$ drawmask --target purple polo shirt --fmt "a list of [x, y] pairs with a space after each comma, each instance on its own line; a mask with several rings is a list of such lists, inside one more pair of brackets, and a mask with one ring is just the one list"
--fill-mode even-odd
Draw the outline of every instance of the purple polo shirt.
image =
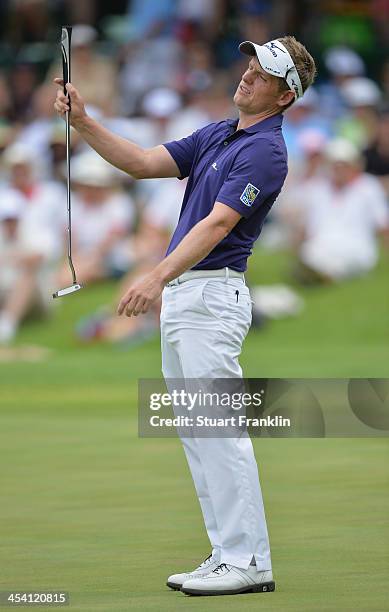
[[237, 271], [245, 271], [247, 267], [247, 260], [251, 253], [253, 245], [260, 234], [265, 218], [282, 188], [287, 172], [287, 153], [281, 128], [283, 118], [281, 114], [277, 114], [246, 129], [236, 130], [238, 120], [226, 120], [206, 126], [184, 139], [163, 144], [176, 162], [180, 172], [180, 178], [189, 177], [177, 226], [167, 251], [167, 255], [174, 250], [190, 229], [211, 212], [216, 201], [229, 206], [241, 214], [242, 218], [226, 237], [200, 262], [191, 269], [219, 269], [227, 266]]

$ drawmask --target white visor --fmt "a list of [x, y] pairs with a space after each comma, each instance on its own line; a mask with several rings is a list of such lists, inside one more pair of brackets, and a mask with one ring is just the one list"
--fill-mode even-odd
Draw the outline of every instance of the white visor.
[[250, 56], [256, 56], [261, 66], [265, 71], [274, 76], [285, 79], [291, 90], [294, 91], [296, 99], [303, 96], [303, 91], [299, 75], [292, 59], [287, 49], [279, 40], [275, 39], [262, 45], [258, 45], [249, 41], [242, 42], [239, 46], [239, 50], [243, 53]]

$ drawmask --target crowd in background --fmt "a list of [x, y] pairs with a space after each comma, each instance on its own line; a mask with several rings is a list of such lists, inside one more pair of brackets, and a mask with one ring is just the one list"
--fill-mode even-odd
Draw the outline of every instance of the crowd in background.
[[[56, 88], [52, 78], [62, 75], [58, 43], [60, 23], [74, 23], [72, 43], [72, 80], [86, 102], [88, 113], [113, 131], [146, 147], [184, 137], [205, 124], [237, 115], [231, 99], [248, 61], [237, 52], [238, 41], [253, 40], [259, 43], [290, 32], [305, 43], [319, 65], [316, 84], [284, 114], [284, 133], [289, 155], [289, 176], [264, 228], [260, 243], [269, 248], [289, 249], [295, 254], [294, 280], [303, 284], [337, 282], [373, 270], [379, 256], [378, 234], [387, 232], [389, 224], [389, 111], [388, 6], [386, 2], [320, 1], [285, 2], [278, 0], [140, 0], [101, 2], [10, 0], [0, 6], [0, 344], [12, 341], [23, 318], [33, 311], [48, 313], [52, 290], [72, 284], [66, 260], [66, 155], [64, 125], [53, 113]], [[163, 256], [179, 213], [186, 182], [174, 179], [135, 181], [109, 166], [80, 140], [72, 129], [73, 240], [74, 262], [81, 282], [88, 284], [107, 278], [118, 278], [121, 289], [133, 275], [145, 273]], [[158, 305], [150, 315], [131, 322], [101, 312], [79, 323], [78, 333], [84, 340], [97, 337], [114, 341], [147, 335], [157, 327]]]

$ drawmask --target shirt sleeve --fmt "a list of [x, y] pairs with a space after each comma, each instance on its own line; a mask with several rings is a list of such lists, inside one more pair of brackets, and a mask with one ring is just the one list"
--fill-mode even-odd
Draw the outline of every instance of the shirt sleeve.
[[188, 177], [192, 167], [195, 156], [196, 148], [198, 141], [200, 130], [197, 130], [187, 137], [180, 140], [163, 143], [165, 147], [173, 158], [177, 165], [180, 171], [180, 179]]
[[247, 219], [270, 198], [270, 206], [281, 190], [287, 171], [285, 159], [281, 152], [269, 142], [264, 140], [259, 147], [257, 142], [250, 146], [243, 148], [237, 156], [231, 169], [215, 200], [229, 206], [238, 212]]

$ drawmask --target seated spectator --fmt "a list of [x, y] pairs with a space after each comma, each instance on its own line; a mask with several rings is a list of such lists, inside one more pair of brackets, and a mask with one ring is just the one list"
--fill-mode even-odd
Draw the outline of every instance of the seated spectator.
[[347, 81], [342, 87], [341, 90], [349, 110], [347, 114], [338, 121], [335, 128], [338, 136], [349, 140], [355, 144], [358, 148], [362, 149], [368, 146], [372, 140], [378, 128], [378, 115], [377, 110], [382, 98], [382, 94], [377, 84], [370, 79], [363, 77], [358, 77]]
[[[145, 205], [141, 218], [138, 231], [131, 241], [131, 249], [133, 254], [134, 268], [123, 278], [117, 294], [122, 295], [124, 289], [137, 278], [150, 271], [164, 256], [172, 233], [177, 223], [182, 200], [186, 186], [186, 180], [181, 181], [164, 179], [151, 181], [155, 187], [154, 194]], [[77, 327], [77, 334], [80, 339], [85, 342], [96, 340], [118, 343], [125, 346], [132, 346], [141, 342], [158, 332], [159, 326], [160, 301], [156, 302], [149, 313], [145, 316], [128, 318], [118, 317], [116, 313], [116, 299], [114, 308], [100, 310], [96, 313], [83, 319]]]
[[309, 130], [314, 130], [321, 133], [324, 139], [332, 136], [332, 126], [329, 120], [322, 116], [320, 100], [318, 93], [314, 88], [310, 87], [303, 97], [297, 100], [285, 114], [283, 128], [284, 138], [287, 146], [290, 163], [292, 167], [300, 162], [304, 152], [300, 138], [301, 134]]
[[58, 197], [62, 190], [56, 186], [42, 183], [33, 178], [31, 161], [28, 157], [26, 147], [21, 149], [14, 145], [5, 152], [7, 164], [11, 166], [10, 184], [1, 190], [0, 197], [0, 344], [10, 343], [16, 335], [19, 325], [28, 314], [39, 309], [39, 313], [47, 313], [53, 289], [54, 266], [62, 249], [58, 223], [60, 198]]
[[0, 200], [0, 345], [10, 342], [13, 338], [17, 330], [18, 322], [14, 312], [15, 308], [10, 308], [9, 299], [13, 287], [17, 282], [17, 277], [23, 277], [23, 267], [19, 237], [19, 223], [23, 208], [23, 202], [14, 194], [15, 197]]
[[[127, 247], [126, 238], [134, 225], [135, 209], [132, 199], [117, 188], [118, 178], [118, 173], [94, 152], [86, 152], [75, 157], [72, 164], [72, 179], [74, 183], [74, 195], [72, 199], [73, 259], [79, 280], [83, 283], [88, 284], [107, 278], [120, 276], [131, 266], [131, 256]], [[66, 260], [60, 271], [58, 281], [60, 285], [66, 286], [71, 283], [71, 275]]]
[[[32, 217], [51, 229], [58, 239], [62, 227], [61, 212], [66, 209], [66, 195], [62, 184], [53, 180], [42, 180], [41, 160], [36, 156], [36, 150], [25, 143], [15, 142], [5, 149], [2, 158], [4, 172], [2, 177], [4, 181], [3, 186], [5, 191], [2, 192], [2, 197], [6, 199], [8, 190], [17, 192], [24, 202], [23, 219]], [[56, 248], [56, 255], [62, 254], [62, 245], [58, 242]]]
[[324, 57], [324, 61], [331, 80], [319, 86], [319, 90], [321, 102], [321, 109], [325, 115], [331, 119], [336, 119], [347, 113], [347, 106], [342, 91], [343, 87], [350, 79], [361, 76], [365, 73], [365, 67], [362, 58], [352, 49], [346, 46], [336, 46], [328, 49]]
[[378, 247], [376, 237], [378, 232], [387, 232], [389, 227], [389, 212], [385, 193], [379, 181], [374, 177], [363, 172], [360, 154], [357, 148], [348, 141], [338, 139], [329, 143], [327, 150], [330, 172], [328, 177], [311, 181], [301, 194], [303, 221], [303, 237], [299, 251], [301, 266], [299, 270], [299, 279], [304, 282], [319, 281], [338, 281], [366, 273], [376, 265], [378, 257]]
[[180, 96], [173, 88], [155, 88], [146, 93], [142, 102], [142, 110], [145, 117], [153, 126], [157, 143], [164, 139], [170, 117], [174, 116], [181, 109], [182, 103]]
[[269, 249], [283, 249], [287, 246], [295, 246], [299, 239], [304, 196], [305, 190], [317, 182], [318, 178], [325, 174], [325, 148], [328, 141], [321, 131], [313, 129], [308, 129], [299, 134], [298, 145], [302, 153], [299, 161], [292, 164], [284, 186], [272, 209], [262, 232], [262, 245]]
[[9, 107], [8, 119], [17, 124], [25, 124], [29, 122], [33, 116], [33, 95], [38, 83], [38, 77], [36, 65], [23, 61], [25, 62], [17, 62], [12, 68], [8, 77], [9, 91], [11, 99], [11, 103]]

